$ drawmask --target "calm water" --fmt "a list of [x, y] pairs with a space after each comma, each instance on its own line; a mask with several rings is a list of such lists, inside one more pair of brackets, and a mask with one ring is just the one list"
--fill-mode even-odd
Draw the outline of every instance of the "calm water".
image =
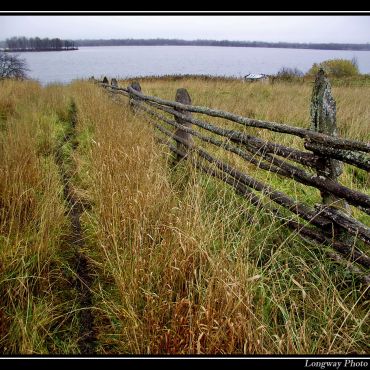
[[30, 77], [38, 80], [42, 83], [59, 82], [66, 83], [77, 78], [86, 78], [93, 75], [97, 78], [105, 75], [109, 77], [128, 77], [148, 75], [181, 74], [203, 74], [240, 77], [250, 73], [276, 74], [282, 66], [301, 69], [304, 73], [308, 71], [312, 64], [334, 58], [357, 59], [359, 67], [361, 73], [370, 73], [370, 51], [338, 51], [294, 49], [262, 48], [223, 47], [179, 46], [116, 46], [114, 47], [82, 47], [76, 51], [44, 52], [20, 53], [26, 60], [31, 71], [29, 73]]

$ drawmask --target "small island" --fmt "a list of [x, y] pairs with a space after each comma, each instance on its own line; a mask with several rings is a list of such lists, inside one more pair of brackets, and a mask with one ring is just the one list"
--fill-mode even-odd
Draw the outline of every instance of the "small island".
[[63, 40], [59, 38], [44, 38], [42, 39], [38, 37], [33, 38], [19, 37], [13, 37], [5, 40], [5, 44], [6, 46], [3, 51], [8, 52], [26, 52], [49, 51], [61, 51], [78, 50], [78, 47], [75, 46], [75, 42], [70, 40]]

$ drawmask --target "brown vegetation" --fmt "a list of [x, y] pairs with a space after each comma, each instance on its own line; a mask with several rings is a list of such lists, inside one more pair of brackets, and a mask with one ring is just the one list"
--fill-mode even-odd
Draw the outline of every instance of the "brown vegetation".
[[[72, 263], [73, 255], [66, 240], [71, 226], [67, 216], [70, 208], [63, 198], [63, 183], [54, 153], [71, 127], [67, 124], [70, 98], [74, 99], [77, 109], [75, 144], [62, 145], [63, 166], [70, 176], [71, 189], [85, 207], [80, 215], [84, 241], [83, 252], [91, 268], [91, 308], [97, 342], [95, 350], [98, 354], [300, 354], [368, 353], [369, 309], [364, 294], [352, 276], [341, 266], [325, 258], [324, 250], [283, 227], [273, 214], [265, 214], [233, 193], [227, 185], [200, 174], [185, 163], [171, 166], [172, 158], [167, 149], [154, 141], [153, 130], [139, 115], [131, 113], [127, 98], [113, 100], [105, 91], [90, 82], [76, 82], [67, 86], [51, 86], [43, 88], [32, 82], [7, 81], [2, 83], [0, 94], [0, 291], [3, 298], [0, 305], [0, 345], [3, 353], [79, 353], [80, 322], [78, 312], [87, 307], [79, 307], [75, 292], [76, 271]], [[207, 81], [191, 79], [181, 81], [150, 79], [141, 84], [144, 92], [172, 100], [178, 87], [187, 88], [194, 104], [214, 107], [247, 116], [309, 127], [309, 103], [312, 85], [281, 83], [270, 85], [244, 84], [239, 81]], [[368, 121], [370, 117], [368, 105], [369, 87], [341, 87], [332, 89], [338, 105], [338, 124], [341, 135], [363, 141], [369, 141]], [[246, 165], [231, 155], [227, 159], [233, 164], [265, 179], [294, 196], [313, 203], [321, 195], [314, 189], [305, 189], [273, 174], [258, 175], [252, 165]], [[348, 186], [354, 183], [363, 191], [369, 193], [366, 177], [346, 170], [342, 181]], [[279, 139], [281, 143], [300, 145], [296, 139], [261, 131], [259, 135], [266, 139]], [[128, 81], [119, 81], [124, 87]]]

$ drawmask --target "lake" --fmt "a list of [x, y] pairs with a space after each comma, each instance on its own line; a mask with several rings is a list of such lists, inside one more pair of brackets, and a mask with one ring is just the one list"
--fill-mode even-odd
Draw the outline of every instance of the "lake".
[[19, 53], [27, 62], [30, 69], [29, 76], [38, 80], [43, 84], [54, 82], [69, 83], [72, 79], [94, 77], [99, 78], [103, 76], [112, 77], [129, 77], [149, 75], [182, 74], [200, 74], [241, 77], [249, 73], [275, 74], [283, 67], [297, 68], [303, 72], [307, 72], [312, 65], [328, 59], [339, 58], [349, 59], [356, 58], [361, 73], [370, 73], [370, 51], [323, 50], [268, 48], [224, 47], [202, 46], [108, 46], [106, 47], [81, 47], [76, 51], [42, 52], [33, 52]]

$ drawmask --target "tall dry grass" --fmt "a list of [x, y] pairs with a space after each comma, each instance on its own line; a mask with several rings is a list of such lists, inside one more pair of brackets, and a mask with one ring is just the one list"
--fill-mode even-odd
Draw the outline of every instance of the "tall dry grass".
[[[100, 87], [84, 82], [76, 82], [70, 85], [41, 87], [35, 84], [5, 83], [0, 93], [1, 127], [1, 180], [0, 185], [1, 213], [1, 295], [1, 344], [5, 353], [77, 353], [79, 323], [75, 312], [81, 309], [74, 301], [69, 280], [75, 273], [69, 263], [70, 253], [64, 239], [69, 227], [65, 213], [69, 209], [63, 200], [60, 172], [55, 163], [54, 153], [64, 135], [70, 97], [77, 105], [76, 150], [66, 143], [63, 147], [65, 169], [70, 171], [72, 189], [88, 206], [82, 214], [84, 253], [88, 258], [94, 280], [91, 290], [98, 354], [329, 354], [368, 353], [369, 323], [368, 303], [352, 275], [325, 257], [325, 248], [304, 240], [287, 229], [272, 215], [262, 213], [236, 195], [226, 185], [198, 173], [185, 162], [174, 167], [168, 149], [154, 142], [154, 132], [142, 116], [131, 112], [125, 99], [114, 101]], [[250, 116], [285, 122], [292, 120], [305, 127], [307, 123], [310, 86], [277, 84], [271, 86], [249, 85], [238, 82], [185, 80], [180, 82], [148, 79], [141, 85], [146, 93], [172, 99], [178, 86], [188, 88], [194, 104], [210, 106]], [[348, 135], [356, 138], [367, 118], [366, 88], [342, 90], [337, 90], [344, 100], [358, 102], [358, 109], [346, 112], [355, 122]], [[304, 194], [272, 175], [269, 179], [276, 187], [283, 187], [293, 195], [310, 198], [314, 191]], [[245, 166], [252, 175], [257, 174], [252, 166]], [[243, 164], [230, 157], [239, 167]]]
[[[192, 104], [209, 107], [239, 114], [246, 117], [277, 122], [310, 129], [310, 104], [313, 82], [301, 83], [277, 82], [272, 84], [254, 83], [245, 83], [240, 80], [225, 81], [221, 79], [207, 80], [192, 78], [186, 80], [147, 78], [142, 81], [142, 89], [144, 94], [157, 96], [174, 101], [176, 91], [180, 86], [187, 89], [192, 99]], [[370, 134], [369, 123], [370, 111], [367, 102], [370, 95], [370, 86], [332, 86], [332, 93], [336, 101], [338, 135], [360, 141], [370, 141]], [[255, 166], [248, 163], [235, 155], [196, 139], [194, 140], [219, 158], [227, 159], [234, 166], [242, 171], [247, 171], [261, 181], [265, 181], [292, 195], [302, 202], [307, 202], [312, 205], [321, 201], [318, 190], [261, 170], [256, 170]], [[304, 141], [300, 138], [290, 135], [282, 134], [256, 128], [246, 127], [220, 118], [210, 117], [194, 113], [195, 117], [219, 126], [244, 132], [272, 142], [304, 150]], [[340, 177], [340, 182], [344, 185], [370, 195], [370, 175], [364, 171], [349, 165], [344, 165], [343, 173]], [[365, 224], [370, 224], [370, 217], [351, 206], [353, 215]], [[193, 127], [205, 135], [219, 137], [197, 127]], [[127, 86], [132, 80], [120, 80], [121, 86]]]
[[[86, 231], [89, 241], [91, 258], [103, 279], [96, 282], [94, 289], [97, 309], [96, 323], [99, 333], [99, 353], [174, 354], [217, 354], [348, 353], [353, 352], [366, 353], [368, 332], [368, 315], [364, 298], [352, 278], [342, 269], [326, 259], [323, 248], [305, 241], [287, 230], [272, 216], [262, 214], [241, 200], [223, 185], [196, 173], [184, 163], [172, 169], [168, 151], [153, 142], [153, 132], [140, 115], [133, 115], [128, 109], [127, 100], [117, 104], [99, 92], [90, 91], [92, 95], [76, 100], [80, 111], [80, 131], [94, 127], [90, 148], [81, 153], [87, 157], [84, 169], [93, 207], [85, 216]], [[153, 95], [160, 95], [157, 80], [153, 86], [146, 86]], [[191, 85], [198, 95], [202, 95], [202, 86]], [[89, 92], [79, 85], [74, 90]]]
[[69, 269], [62, 257], [63, 238], [68, 228], [60, 174], [54, 158], [58, 143], [63, 137], [64, 125], [61, 120], [67, 108], [60, 88], [56, 87], [43, 88], [34, 82], [2, 81], [0, 91], [1, 126], [0, 133], [0, 314], [0, 347], [2, 353], [15, 354], [40, 354], [52, 352], [55, 338], [51, 339], [58, 330], [59, 319], [69, 310], [73, 302], [66, 302], [65, 298], [60, 299], [56, 287], [64, 278], [62, 269]]

